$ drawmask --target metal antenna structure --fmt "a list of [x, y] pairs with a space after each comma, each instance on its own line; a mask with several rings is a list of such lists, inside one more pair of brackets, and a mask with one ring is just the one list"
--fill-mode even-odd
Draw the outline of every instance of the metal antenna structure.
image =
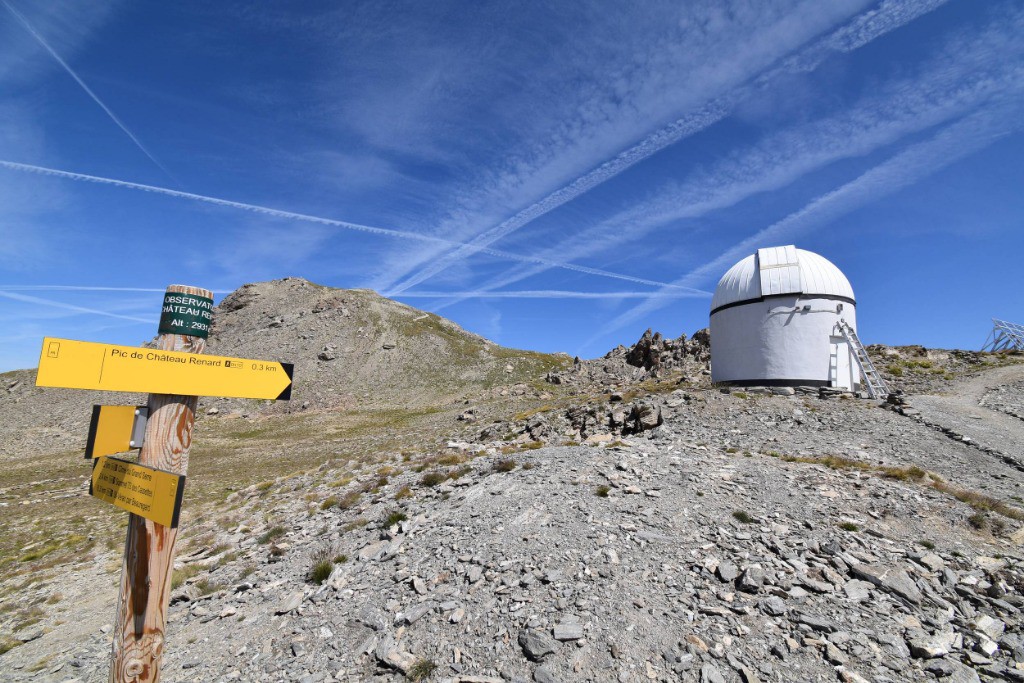
[[992, 352], [1013, 350], [1024, 351], [1024, 326], [1017, 324], [993, 318], [993, 328], [981, 350]]

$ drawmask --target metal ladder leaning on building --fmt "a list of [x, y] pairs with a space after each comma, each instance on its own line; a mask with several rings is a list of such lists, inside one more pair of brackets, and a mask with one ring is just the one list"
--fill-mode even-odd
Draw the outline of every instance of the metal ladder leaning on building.
[[874, 399], [885, 398], [890, 392], [888, 386], [877, 371], [855, 331], [844, 319], [839, 319], [838, 326], [853, 350], [856, 359], [866, 383], [869, 396]]

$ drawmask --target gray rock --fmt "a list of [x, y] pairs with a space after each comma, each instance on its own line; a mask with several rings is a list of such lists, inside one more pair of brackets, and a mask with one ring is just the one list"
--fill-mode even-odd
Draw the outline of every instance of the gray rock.
[[434, 605], [428, 602], [429, 603], [421, 603], [413, 606], [404, 611], [400, 616], [399, 619], [402, 623], [411, 625], [415, 623], [433, 609]]
[[711, 663], [705, 663], [700, 670], [700, 683], [726, 683], [726, 680], [722, 673]]
[[286, 614], [291, 612], [298, 608], [301, 604], [303, 599], [303, 593], [301, 591], [290, 594], [276, 610], [276, 614]]
[[740, 578], [737, 586], [739, 590], [749, 593], [756, 593], [760, 591], [765, 579], [765, 571], [760, 567], [756, 566], [752, 566], [745, 569]]
[[571, 623], [562, 623], [556, 624], [553, 630], [553, 635], [556, 640], [563, 641], [569, 641], [583, 639], [584, 631], [582, 623]]
[[867, 599], [870, 595], [871, 584], [865, 581], [855, 579], [846, 582], [843, 586], [843, 590], [847, 597], [851, 600], [859, 602]]
[[560, 683], [559, 679], [545, 666], [539, 666], [534, 673], [534, 680], [538, 683]]
[[802, 613], [797, 613], [790, 617], [794, 622], [806, 625], [817, 631], [829, 633], [834, 632], [839, 630], [838, 624], [824, 617]]
[[382, 631], [387, 628], [387, 621], [385, 615], [380, 611], [369, 605], [365, 605], [360, 610], [358, 614], [358, 620], [363, 624], [376, 631]]
[[721, 581], [730, 583], [736, 580], [739, 575], [739, 570], [734, 563], [727, 561], [722, 561], [718, 566], [716, 570], [716, 574]]
[[999, 640], [1003, 633], [1006, 626], [1004, 622], [984, 614], [981, 614], [971, 621], [971, 628], [978, 632], [983, 634], [992, 640]]
[[911, 578], [903, 570], [896, 568], [862, 564], [853, 564], [850, 569], [853, 575], [906, 600], [916, 605], [921, 603], [922, 596]]
[[519, 632], [518, 642], [527, 657], [532, 661], [538, 662], [543, 660], [546, 656], [556, 651], [557, 647], [557, 643], [551, 638], [542, 632], [530, 629], [525, 629]]
[[910, 639], [908, 643], [912, 657], [923, 659], [930, 659], [944, 656], [949, 653], [956, 638], [955, 632], [947, 631], [928, 636], [924, 636]]
[[784, 600], [777, 596], [771, 596], [761, 601], [760, 605], [762, 610], [766, 613], [773, 616], [782, 616], [788, 611]]

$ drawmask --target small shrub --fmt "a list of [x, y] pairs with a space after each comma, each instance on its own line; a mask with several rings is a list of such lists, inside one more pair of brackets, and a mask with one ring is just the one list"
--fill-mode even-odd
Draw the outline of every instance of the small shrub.
[[748, 394], [744, 392], [733, 392], [733, 396], [738, 397], [736, 398], [744, 399], [748, 398]]
[[307, 576], [308, 581], [315, 584], [320, 585], [328, 578], [333, 570], [333, 563], [330, 559], [317, 562], [311, 566]]
[[307, 580], [320, 586], [331, 574], [335, 563], [333, 559], [339, 555], [335, 547], [329, 546], [323, 546], [311, 552], [311, 565], [307, 575]]
[[408, 672], [407, 677], [410, 681], [418, 682], [426, 679], [432, 675], [438, 667], [432, 660], [421, 658], [415, 662]]
[[201, 596], [209, 595], [223, 588], [223, 585], [219, 583], [213, 582], [207, 579], [203, 579], [195, 583], [196, 588], [198, 589]]
[[521, 448], [524, 450], [534, 450], [542, 448], [544, 445], [544, 443], [540, 441], [532, 441], [521, 444]]
[[595, 494], [599, 497], [608, 497], [611, 489], [608, 485], [601, 485], [596, 488]]
[[504, 459], [494, 463], [492, 466], [492, 470], [496, 472], [509, 472], [515, 469], [516, 465], [515, 461], [508, 459]]
[[971, 515], [966, 519], [970, 526], [977, 530], [983, 530], [987, 525], [987, 517], [983, 514], [979, 512]]
[[897, 377], [902, 377], [904, 373], [902, 368], [899, 366], [894, 364], [890, 364], [886, 369], [890, 375]]
[[398, 500], [404, 499], [412, 497], [412, 490], [408, 485], [404, 485], [395, 493], [394, 498]]
[[383, 525], [386, 529], [390, 527], [408, 519], [406, 515], [399, 511], [391, 511], [383, 521]]
[[358, 491], [350, 491], [343, 496], [337, 504], [339, 508], [346, 510], [350, 509], [358, 504], [362, 494]]
[[334, 506], [338, 504], [338, 500], [335, 496], [331, 496], [322, 501], [320, 508], [321, 510], [325, 510]]
[[359, 517], [354, 520], [348, 523], [342, 527], [342, 532], [348, 532], [365, 526], [369, 524], [369, 520], [363, 517]]
[[919, 545], [929, 550], [934, 550], [936, 546], [934, 543], [929, 540], [923, 539], [918, 541]]
[[530, 462], [526, 462], [522, 464], [521, 468], [524, 470], [531, 470], [536, 466], [532, 463]]
[[741, 510], [737, 510], [732, 513], [732, 515], [734, 518], [742, 523], [747, 524], [752, 524], [755, 520], [751, 515], [745, 511]]
[[447, 474], [447, 478], [454, 480], [458, 479], [467, 474], [473, 471], [473, 468], [469, 466], [464, 466]]
[[420, 481], [421, 485], [432, 487], [439, 485], [447, 479], [446, 475], [440, 472], [434, 471], [424, 474]]
[[729, 447], [725, 449], [725, 452], [730, 454], [734, 454], [739, 452], [739, 449], [735, 447]]
[[859, 526], [857, 524], [850, 522], [844, 522], [839, 524], [839, 528], [845, 531], [852, 532], [856, 532], [860, 530]]
[[265, 544], [283, 536], [286, 532], [286, 530], [283, 526], [277, 525], [263, 533], [258, 539], [259, 543]]
[[342, 553], [335, 556], [333, 559], [334, 564], [342, 564], [346, 563], [349, 559], [347, 555]]

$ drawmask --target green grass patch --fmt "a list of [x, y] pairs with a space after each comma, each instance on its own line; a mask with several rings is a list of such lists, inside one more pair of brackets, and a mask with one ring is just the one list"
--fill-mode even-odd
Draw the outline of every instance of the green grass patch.
[[171, 589], [175, 590], [185, 583], [189, 579], [195, 576], [201, 572], [202, 568], [198, 565], [192, 564], [194, 565], [186, 565], [180, 569], [174, 570], [172, 574]]
[[439, 485], [448, 478], [446, 474], [438, 471], [426, 472], [421, 478], [420, 483], [425, 486], [432, 487]]
[[362, 495], [360, 491], [352, 491], [345, 494], [337, 503], [338, 507], [345, 510], [355, 507], [359, 502]]
[[745, 524], [749, 524], [754, 523], [755, 520], [750, 514], [743, 510], [735, 510], [731, 515], [738, 521]]
[[63, 544], [61, 541], [52, 541], [32, 549], [19, 557], [19, 562], [34, 562], [60, 549]]
[[262, 534], [258, 539], [258, 542], [262, 544], [267, 544], [285, 535], [287, 531], [283, 526], [277, 525]]
[[406, 515], [400, 511], [391, 511], [384, 519], [382, 524], [386, 529], [408, 519]]
[[417, 682], [426, 680], [429, 677], [436, 671], [438, 667], [432, 660], [421, 658], [415, 662], [408, 672], [407, 677], [410, 681]]

